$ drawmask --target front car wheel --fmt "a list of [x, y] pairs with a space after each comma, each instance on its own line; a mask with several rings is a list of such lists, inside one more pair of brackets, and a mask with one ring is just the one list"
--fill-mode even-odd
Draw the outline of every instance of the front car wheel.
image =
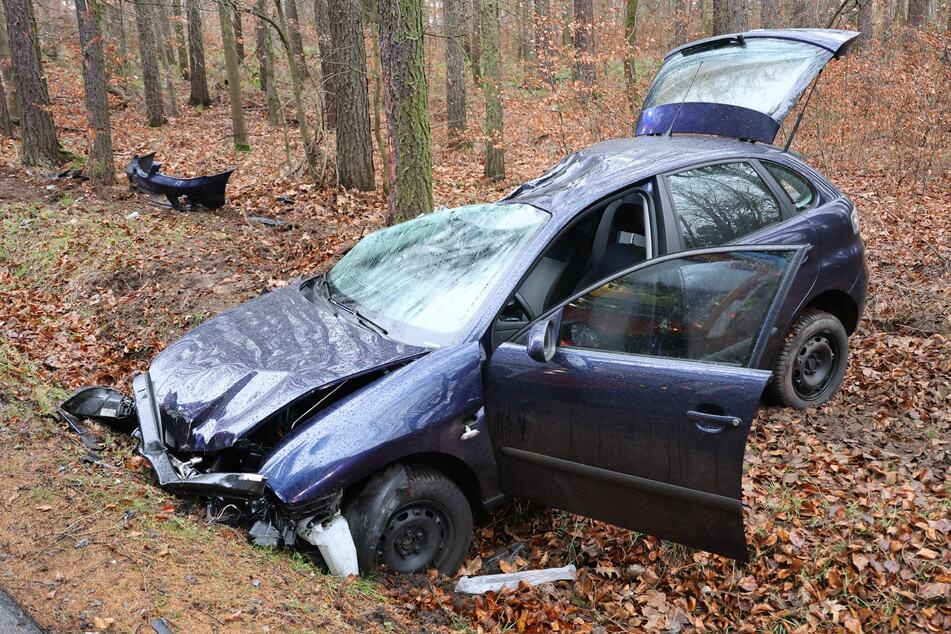
[[771, 401], [800, 410], [821, 405], [829, 400], [839, 389], [847, 367], [848, 351], [848, 338], [844, 327], [835, 316], [821, 310], [809, 310], [800, 315], [789, 331], [773, 365], [773, 375], [768, 389]]

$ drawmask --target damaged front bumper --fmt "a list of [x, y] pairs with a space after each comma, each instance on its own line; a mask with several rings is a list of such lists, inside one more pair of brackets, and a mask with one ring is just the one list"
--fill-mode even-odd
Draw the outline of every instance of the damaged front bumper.
[[133, 393], [141, 438], [140, 453], [151, 463], [160, 485], [167, 489], [190, 494], [253, 500], [265, 496], [266, 477], [255, 473], [228, 473], [224, 472], [202, 473], [195, 469], [190, 462], [184, 462], [170, 454], [165, 444], [159, 408], [148, 372], [136, 376], [133, 381]]

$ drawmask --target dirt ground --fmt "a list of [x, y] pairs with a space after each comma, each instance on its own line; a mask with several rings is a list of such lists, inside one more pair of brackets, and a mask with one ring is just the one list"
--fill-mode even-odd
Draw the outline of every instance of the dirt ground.
[[[116, 131], [117, 162], [155, 148], [171, 173], [195, 174], [223, 164], [240, 165], [229, 191], [232, 203], [216, 212], [181, 213], [153, 205], [121, 184], [97, 193], [84, 183], [21, 171], [11, 143], [0, 146], [0, 415], [0, 584], [50, 632], [101, 630], [149, 632], [155, 619], [164, 619], [175, 632], [272, 631], [635, 631], [948, 631], [951, 627], [951, 502], [948, 495], [951, 431], [951, 180], [940, 162], [921, 178], [896, 184], [894, 164], [854, 165], [831, 143], [813, 156], [859, 205], [873, 277], [864, 321], [851, 340], [852, 357], [842, 392], [826, 407], [803, 413], [773, 407], [761, 410], [747, 450], [744, 496], [751, 563], [746, 565], [561, 512], [513, 501], [480, 523], [465, 569], [472, 570], [499, 548], [523, 541], [516, 569], [576, 564], [578, 581], [470, 599], [452, 594], [453, 580], [431, 575], [342, 581], [322, 574], [301, 556], [252, 548], [242, 531], [214, 522], [201, 505], [160, 491], [128, 438], [98, 429], [106, 449], [92, 456], [53, 414], [53, 405], [79, 384], [102, 383], [128, 388], [131, 375], [176, 337], [214, 314], [305, 272], [318, 272], [384, 219], [382, 194], [337, 192], [288, 177], [280, 169], [282, 149], [264, 149], [270, 133], [259, 116], [248, 121], [255, 151], [246, 156], [227, 151], [227, 107], [183, 114], [162, 130], [147, 130], [130, 117]], [[447, 150], [436, 121], [436, 197], [439, 205], [491, 200], [559, 158], [562, 143], [533, 126], [533, 101], [512, 99], [507, 116], [526, 125], [510, 125], [509, 177], [499, 184], [481, 180], [477, 149]], [[58, 120], [75, 115], [81, 100], [65, 91], [55, 104]], [[248, 220], [253, 212], [288, 222], [275, 229]], [[49, 70], [62, 85], [77, 85], [62, 67]], [[204, 138], [219, 149], [211, 155], [196, 148]]]

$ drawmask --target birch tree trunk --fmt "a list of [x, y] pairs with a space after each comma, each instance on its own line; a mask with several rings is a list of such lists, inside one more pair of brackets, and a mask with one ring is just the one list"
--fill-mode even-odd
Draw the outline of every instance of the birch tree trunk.
[[423, 13], [421, 0], [379, 0], [381, 61], [391, 156], [390, 193], [388, 198], [389, 222], [395, 224], [433, 210], [432, 157], [423, 46]]
[[93, 0], [75, 0], [81, 54], [85, 104], [88, 126], [88, 151], [87, 170], [89, 177], [94, 183], [109, 184], [113, 182], [115, 175], [105, 69], [97, 12], [94, 8]]
[[233, 17], [234, 7], [228, 0], [218, 0], [217, 5], [227, 74], [234, 146], [237, 150], [244, 152], [250, 151], [242, 106], [241, 81], [238, 65], [238, 58], [235, 48], [235, 38], [233, 27], [234, 21]]
[[466, 103], [463, 35], [465, 31], [461, 0], [444, 0], [444, 7], [446, 79], [446, 92], [449, 147], [459, 147], [463, 141], [466, 131]]
[[505, 174], [503, 142], [504, 138], [503, 121], [503, 111], [500, 93], [501, 84], [500, 35], [498, 0], [481, 0], [480, 10], [483, 51], [483, 74], [482, 81], [486, 110], [486, 125], [485, 176], [491, 179], [502, 179]]
[[207, 107], [210, 103], [210, 98], [207, 83], [203, 45], [203, 30], [199, 4], [199, 0], [185, 0], [188, 23], [188, 36], [190, 71], [190, 92], [189, 105]]
[[16, 71], [15, 75], [20, 113], [21, 136], [23, 149], [23, 164], [28, 165], [57, 166], [63, 164], [65, 158], [58, 141], [52, 116], [49, 110], [50, 100], [45, 77], [39, 55], [39, 46], [32, 6], [30, 0], [4, 0], [12, 62]]
[[375, 188], [375, 178], [373, 162], [373, 149], [370, 130], [365, 40], [362, 21], [363, 7], [359, 0], [335, 0], [329, 4], [329, 23], [332, 42], [330, 62], [336, 100], [336, 151], [338, 182], [344, 188], [371, 191]]

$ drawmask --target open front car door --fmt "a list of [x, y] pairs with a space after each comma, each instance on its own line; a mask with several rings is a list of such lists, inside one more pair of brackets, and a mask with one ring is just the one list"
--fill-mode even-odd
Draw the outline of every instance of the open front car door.
[[509, 494], [746, 561], [741, 485], [746, 439], [770, 372], [758, 368], [764, 344], [792, 279], [803, 258], [805, 248], [785, 246], [735, 246], [676, 253], [637, 265], [581, 292], [533, 323], [523, 335], [496, 348], [486, 366], [486, 409], [504, 491]]

